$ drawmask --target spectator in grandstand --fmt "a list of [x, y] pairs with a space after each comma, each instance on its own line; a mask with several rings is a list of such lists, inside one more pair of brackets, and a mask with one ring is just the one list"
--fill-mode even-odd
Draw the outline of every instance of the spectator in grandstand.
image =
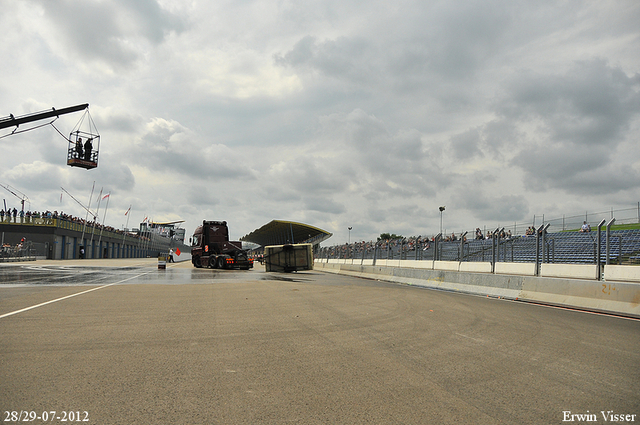
[[591, 228], [589, 224], [585, 221], [584, 221], [582, 226], [580, 232], [585, 233], [589, 233], [591, 230]]
[[479, 239], [479, 240], [483, 239], [483, 235], [481, 230], [479, 229], [481, 228], [476, 228], [475, 233], [475, 239]]

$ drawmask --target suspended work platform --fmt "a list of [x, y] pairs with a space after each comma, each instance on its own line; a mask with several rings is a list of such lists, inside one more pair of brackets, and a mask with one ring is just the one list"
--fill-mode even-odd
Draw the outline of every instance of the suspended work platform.
[[[88, 104], [82, 104], [57, 110], [53, 108], [49, 111], [38, 112], [16, 117], [12, 113], [7, 117], [0, 117], [0, 129], [15, 127], [11, 133], [0, 136], [2, 138], [12, 135], [21, 133], [47, 125], [51, 125], [60, 135], [68, 141], [67, 158], [67, 165], [75, 167], [79, 167], [87, 169], [92, 169], [97, 167], [98, 163], [100, 136], [94, 123], [89, 113]], [[70, 134], [68, 138], [59, 131], [52, 123], [62, 115], [82, 110], [85, 111], [82, 117]], [[48, 123], [24, 129], [19, 129], [20, 125], [49, 118], [53, 119]]]

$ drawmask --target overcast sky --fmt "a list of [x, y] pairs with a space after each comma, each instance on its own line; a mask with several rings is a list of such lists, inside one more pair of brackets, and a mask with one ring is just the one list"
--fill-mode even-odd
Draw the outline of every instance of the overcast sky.
[[[86, 204], [93, 184], [111, 194], [106, 223], [121, 228], [126, 222], [125, 212], [132, 204], [130, 228], [148, 216], [157, 221], [184, 219], [188, 236], [201, 220], [228, 220], [232, 239], [240, 238], [275, 218], [307, 223], [335, 234], [325, 245], [347, 242], [349, 226], [352, 240], [370, 240], [384, 232], [408, 235], [431, 235], [439, 232], [441, 206], [446, 206], [442, 223], [447, 232], [533, 221], [533, 215], [555, 218], [576, 213], [632, 207], [640, 200], [640, 1], [496, 1], [208, 0], [0, 0], [0, 58], [0, 117], [86, 103], [101, 136], [99, 166], [91, 171], [66, 166], [66, 140], [50, 126], [0, 139], [0, 183], [10, 185], [29, 196], [31, 210], [58, 210], [84, 217], [83, 210], [59, 188], [63, 187]], [[83, 115], [79, 112], [61, 117], [53, 124], [67, 136]], [[8, 206], [19, 206], [19, 200], [1, 189]]]

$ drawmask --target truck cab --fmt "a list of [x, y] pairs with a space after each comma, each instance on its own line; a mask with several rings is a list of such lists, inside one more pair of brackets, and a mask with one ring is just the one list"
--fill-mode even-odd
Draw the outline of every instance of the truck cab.
[[202, 225], [196, 228], [192, 237], [192, 245], [191, 252], [193, 265], [197, 268], [207, 267], [217, 269], [237, 268], [238, 269], [248, 269], [253, 267], [253, 259], [249, 258], [247, 251], [243, 249], [241, 241], [229, 241], [228, 227], [226, 221], [210, 221], [204, 220]]

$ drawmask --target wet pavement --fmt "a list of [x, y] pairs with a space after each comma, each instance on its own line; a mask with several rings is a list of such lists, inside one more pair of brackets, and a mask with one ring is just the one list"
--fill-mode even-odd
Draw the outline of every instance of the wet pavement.
[[568, 410], [572, 414], [596, 413], [602, 423], [601, 411], [613, 410], [617, 414], [640, 414], [640, 321], [426, 289], [312, 271], [288, 274], [264, 272], [262, 265], [248, 271], [196, 269], [188, 262], [168, 264], [166, 270], [158, 270], [156, 260], [81, 260], [0, 264], [0, 412], [37, 412], [41, 424], [43, 411], [78, 412], [92, 424], [269, 424], [292, 423], [392, 424], [475, 423], [561, 424]]

